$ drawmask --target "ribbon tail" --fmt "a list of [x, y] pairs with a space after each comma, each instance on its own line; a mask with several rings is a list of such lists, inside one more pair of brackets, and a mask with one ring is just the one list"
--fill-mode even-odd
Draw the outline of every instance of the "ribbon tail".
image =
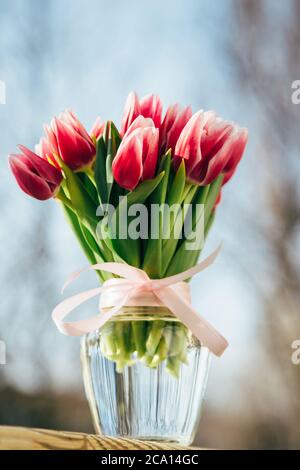
[[54, 309], [52, 313], [52, 318], [60, 332], [69, 336], [80, 336], [82, 335], [98, 329], [114, 315], [117, 314], [129, 299], [134, 291], [132, 288], [118, 305], [104, 312], [101, 309], [99, 314], [86, 319], [70, 322], [63, 322], [64, 318], [72, 312], [76, 308], [83, 303], [88, 300], [103, 292], [105, 288], [101, 287], [83, 292], [73, 296], [59, 303]]
[[173, 314], [183, 322], [191, 331], [195, 335], [202, 345], [208, 347], [211, 352], [218, 356], [221, 356], [229, 344], [226, 339], [207, 321], [194, 310], [190, 304], [186, 302], [178, 296], [172, 286], [168, 286], [156, 290], [155, 294], [163, 304], [171, 310]]
[[115, 275], [123, 277], [131, 281], [140, 282], [144, 282], [149, 280], [149, 278], [145, 272], [139, 268], [134, 267], [124, 263], [108, 262], [104, 262], [88, 266], [77, 271], [72, 273], [64, 284], [61, 290], [61, 293], [83, 273], [90, 270], [102, 271], [109, 272]]
[[208, 267], [213, 264], [219, 253], [222, 247], [222, 242], [209, 256], [194, 266], [180, 273], [164, 278], [152, 281], [157, 288], [164, 287], [175, 284], [178, 282], [181, 282], [193, 277], [195, 275], [206, 269]]

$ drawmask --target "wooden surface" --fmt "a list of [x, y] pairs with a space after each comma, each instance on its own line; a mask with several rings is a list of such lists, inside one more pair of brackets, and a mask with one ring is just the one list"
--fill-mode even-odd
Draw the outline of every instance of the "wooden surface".
[[192, 449], [173, 444], [113, 438], [95, 435], [73, 432], [65, 432], [40, 429], [4, 426], [0, 426], [0, 450], [118, 450], [163, 450]]

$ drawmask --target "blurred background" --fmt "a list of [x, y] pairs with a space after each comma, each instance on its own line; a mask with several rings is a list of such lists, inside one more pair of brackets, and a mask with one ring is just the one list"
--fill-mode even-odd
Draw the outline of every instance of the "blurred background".
[[[65, 108], [72, 108], [89, 129], [97, 115], [120, 123], [125, 99], [131, 89], [141, 94], [158, 93], [166, 106], [171, 103], [191, 104], [194, 109], [214, 109], [223, 117], [248, 127], [250, 139], [246, 154], [233, 181], [225, 188], [217, 219], [205, 249], [206, 254], [223, 239], [224, 247], [215, 265], [192, 281], [194, 305], [229, 338], [230, 347], [221, 359], [213, 359], [205, 407], [196, 442], [203, 446], [218, 448], [300, 448], [300, 367], [291, 362], [292, 342], [300, 337], [300, 243], [299, 126], [300, 106], [292, 103], [292, 82], [300, 78], [300, 1], [242, 0], [186, 0], [107, 2], [100, 0], [51, 0], [44, 2], [37, 0], [0, 0], [0, 79], [6, 83], [6, 104], [0, 104], [0, 339], [6, 343], [6, 365], [0, 365], [0, 424], [6, 424], [92, 432], [91, 420], [85, 399], [81, 376], [78, 338], [65, 337], [56, 330], [50, 317], [51, 310], [60, 299], [60, 287], [69, 273], [87, 264], [56, 203], [52, 201], [41, 203], [25, 196], [16, 185], [7, 167], [7, 153], [15, 152], [18, 142], [33, 148], [42, 134], [42, 125]], [[92, 274], [76, 284], [76, 290], [97, 285]]]

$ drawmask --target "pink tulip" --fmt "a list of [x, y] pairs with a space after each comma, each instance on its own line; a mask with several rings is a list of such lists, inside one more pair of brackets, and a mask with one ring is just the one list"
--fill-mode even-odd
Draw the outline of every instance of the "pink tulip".
[[156, 128], [159, 128], [161, 124], [162, 118], [162, 103], [158, 95], [148, 95], [144, 97], [140, 100], [141, 115], [146, 118], [151, 118], [153, 121]]
[[190, 106], [182, 109], [179, 104], [169, 106], [168, 108], [160, 129], [160, 147], [163, 153], [164, 152], [170, 149], [174, 152], [177, 141], [181, 132], [191, 117], [192, 115], [192, 110]]
[[235, 124], [224, 121], [216, 116], [215, 112], [209, 111], [207, 112], [199, 111], [191, 117], [179, 136], [175, 149], [175, 155], [174, 160], [177, 165], [183, 157], [186, 162], [187, 179], [192, 182], [201, 185], [206, 185], [212, 182], [221, 174], [225, 174], [223, 184], [228, 181], [233, 174], [243, 154], [247, 141], [248, 134], [246, 129], [241, 128]]
[[162, 104], [160, 98], [156, 95], [150, 95], [146, 96], [139, 100], [138, 96], [135, 92], [131, 92], [128, 96], [125, 106], [121, 127], [121, 136], [125, 136], [124, 135], [132, 123], [138, 116], [142, 116], [146, 118], [150, 118], [153, 120], [155, 127], [159, 128], [161, 124], [162, 116]]
[[239, 132], [234, 133], [230, 136], [233, 143], [232, 151], [229, 159], [228, 160], [226, 165], [223, 170], [224, 177], [223, 181], [223, 185], [227, 183], [231, 179], [235, 172], [238, 164], [242, 158], [245, 147], [247, 143], [248, 137], [248, 133], [247, 129], [240, 129]]
[[137, 186], [139, 182], [154, 177], [157, 164], [158, 154], [159, 131], [155, 127], [152, 119], [147, 119], [139, 116], [130, 126], [124, 136], [112, 164], [112, 169], [114, 177], [117, 183], [122, 187], [129, 190], [133, 190]]
[[137, 95], [135, 92], [131, 92], [128, 96], [125, 105], [122, 122], [121, 125], [121, 136], [124, 136], [125, 133], [132, 123], [141, 113], [139, 100]]
[[39, 200], [45, 200], [55, 196], [58, 191], [63, 178], [61, 171], [51, 164], [25, 147], [20, 145], [19, 147], [22, 153], [17, 155], [9, 155], [9, 161], [10, 167], [20, 188], [27, 194]]
[[99, 116], [94, 123], [90, 132], [91, 137], [96, 139], [96, 141], [103, 135], [105, 128], [105, 123], [102, 122]]

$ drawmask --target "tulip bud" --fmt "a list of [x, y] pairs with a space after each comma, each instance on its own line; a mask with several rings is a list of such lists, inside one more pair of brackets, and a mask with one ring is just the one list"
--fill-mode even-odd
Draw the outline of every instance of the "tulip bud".
[[56, 139], [59, 155], [64, 162], [73, 170], [82, 170], [91, 164], [95, 158], [96, 151], [95, 146], [91, 138], [85, 130], [82, 125], [78, 126], [75, 121], [61, 118], [60, 120], [56, 118], [52, 129]]
[[140, 103], [141, 115], [146, 118], [151, 118], [153, 121], [156, 128], [159, 128], [161, 124], [162, 118], [162, 103], [158, 95], [147, 95], [140, 100]]
[[50, 162], [60, 170], [60, 167], [55, 158], [55, 153], [58, 154], [58, 150], [54, 153], [48, 139], [46, 137], [42, 137], [40, 140], [39, 145], [38, 143], [35, 147], [35, 153], [42, 158], [47, 161]]
[[39, 200], [45, 200], [55, 196], [58, 191], [63, 178], [61, 171], [51, 164], [25, 147], [23, 146], [18, 146], [23, 154], [13, 155], [9, 155], [9, 162], [11, 170], [14, 175], [19, 186], [25, 193]]
[[175, 155], [174, 159], [176, 165], [183, 157], [185, 160], [187, 177], [190, 182], [201, 185], [207, 185], [213, 182], [219, 175], [224, 174], [223, 184], [229, 180], [233, 174], [243, 154], [247, 140], [247, 131], [232, 123], [227, 122], [217, 117], [215, 113], [211, 111], [206, 112], [200, 111], [192, 116], [182, 131], [177, 142], [175, 149]]
[[125, 106], [123, 116], [121, 127], [121, 136], [123, 136], [129, 128], [133, 122], [138, 116], [142, 116], [146, 118], [151, 118], [154, 123], [155, 127], [159, 128], [161, 124], [162, 116], [162, 104], [160, 98], [156, 95], [150, 95], [146, 96], [139, 100], [138, 96], [135, 92], [131, 92], [128, 96]]
[[135, 119], [141, 114], [139, 100], [137, 95], [135, 92], [131, 92], [128, 96], [125, 105], [122, 122], [121, 127], [121, 136], [124, 136], [125, 133]]
[[105, 128], [105, 123], [102, 123], [101, 119], [100, 121], [100, 117], [97, 117], [90, 131], [90, 133], [91, 137], [95, 139], [96, 141], [103, 135]]
[[121, 187], [132, 191], [138, 185], [140, 181], [153, 178], [155, 174], [157, 164], [159, 132], [155, 127], [153, 121], [139, 116], [132, 124], [124, 136], [113, 161], [112, 168], [114, 178]]
[[169, 106], [168, 108], [160, 129], [160, 147], [163, 153], [170, 149], [174, 152], [177, 141], [181, 132], [191, 117], [192, 115], [192, 110], [190, 106], [182, 110], [178, 104]]
[[[58, 162], [57, 156], [61, 158], [73, 171], [83, 170], [91, 165], [95, 158], [96, 152], [95, 145], [91, 137], [72, 111], [65, 111], [57, 118], [52, 119], [50, 126], [46, 125], [44, 127], [46, 136], [42, 138], [37, 148], [37, 153], [45, 159], [54, 163], [57, 168], [61, 168]], [[97, 136], [100, 131], [98, 121], [97, 123]]]
[[243, 128], [241, 129], [237, 128], [231, 135], [231, 153], [226, 165], [223, 170], [224, 176], [223, 185], [227, 183], [232, 177], [236, 170], [237, 166], [240, 161], [242, 157], [247, 143], [248, 137], [248, 133], [247, 129]]

